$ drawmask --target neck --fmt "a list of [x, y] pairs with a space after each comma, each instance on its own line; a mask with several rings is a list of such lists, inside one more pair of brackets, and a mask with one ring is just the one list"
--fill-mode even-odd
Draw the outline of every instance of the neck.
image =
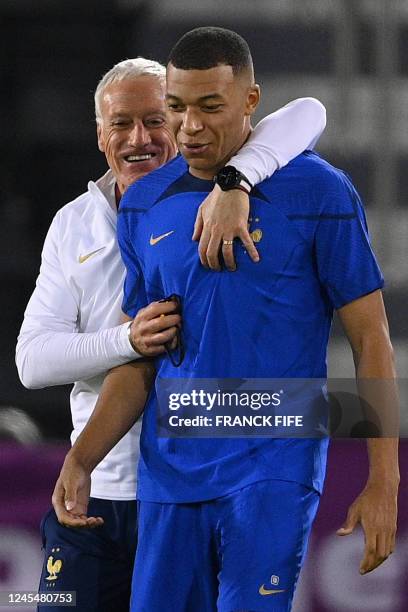
[[122, 194], [116, 182], [115, 185], [115, 195], [116, 207], [119, 208], [120, 201], [122, 196]]

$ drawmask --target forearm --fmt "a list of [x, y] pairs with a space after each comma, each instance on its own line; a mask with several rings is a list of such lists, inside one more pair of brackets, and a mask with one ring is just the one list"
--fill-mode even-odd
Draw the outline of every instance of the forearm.
[[372, 438], [367, 440], [367, 445], [369, 460], [369, 475], [367, 484], [379, 484], [383, 487], [389, 487], [395, 489], [399, 487], [400, 477], [398, 463], [398, 438]]
[[381, 430], [386, 437], [367, 438], [367, 446], [369, 461], [369, 471], [368, 484], [379, 484], [383, 486], [398, 487], [400, 477], [398, 463], [398, 437], [399, 407], [393, 351], [388, 335], [388, 330], [380, 330], [378, 334], [372, 335], [364, 340], [358, 350], [354, 352], [358, 390], [365, 404], [371, 408], [373, 417], [381, 424]]
[[130, 429], [142, 413], [146, 402], [149, 391], [154, 379], [154, 366], [149, 362], [138, 361], [112, 369], [105, 378], [97, 403], [90, 419], [69, 453], [66, 461], [73, 460], [81, 465], [90, 473], [96, 466]]
[[18, 340], [16, 352], [16, 363], [21, 382], [28, 388], [32, 389], [71, 383], [103, 374], [110, 369], [140, 357], [130, 346], [127, 334], [127, 325], [120, 325], [115, 327], [91, 333], [63, 332], [40, 328], [21, 333]]
[[253, 185], [257, 184], [270, 176], [277, 170], [285, 165], [292, 159], [308, 148], [312, 148], [319, 138], [326, 125], [326, 111], [324, 106], [317, 100], [313, 98], [301, 98], [293, 101], [261, 120], [253, 130], [248, 140], [240, 150], [229, 162], [244, 174]]

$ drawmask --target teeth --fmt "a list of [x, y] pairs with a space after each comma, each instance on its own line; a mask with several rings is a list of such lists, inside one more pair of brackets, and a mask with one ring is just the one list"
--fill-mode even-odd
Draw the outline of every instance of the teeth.
[[130, 155], [125, 157], [126, 161], [130, 162], [137, 161], [142, 161], [150, 159], [153, 157], [153, 154], [145, 154], [141, 155]]

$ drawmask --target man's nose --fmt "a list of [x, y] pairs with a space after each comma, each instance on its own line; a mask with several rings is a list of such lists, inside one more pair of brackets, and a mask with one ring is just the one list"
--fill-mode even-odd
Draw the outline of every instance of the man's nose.
[[142, 122], [135, 124], [132, 129], [129, 135], [129, 144], [136, 147], [139, 146], [145, 146], [151, 143], [151, 138], [149, 130]]
[[183, 115], [182, 130], [188, 135], [192, 135], [198, 132], [203, 129], [203, 125], [198, 113], [192, 109], [186, 109]]

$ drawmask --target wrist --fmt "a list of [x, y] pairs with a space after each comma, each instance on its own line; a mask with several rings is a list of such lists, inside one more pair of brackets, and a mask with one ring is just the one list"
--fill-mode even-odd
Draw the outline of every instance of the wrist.
[[136, 345], [133, 340], [132, 335], [132, 328], [133, 320], [129, 322], [127, 326], [127, 336], [129, 344], [135, 353], [140, 354], [138, 349]]
[[[129, 340], [128, 334], [128, 330], [130, 321], [125, 321], [115, 328], [114, 327], [115, 333], [114, 339], [115, 345], [115, 350], [117, 357], [121, 359], [123, 363], [129, 362], [139, 358], [140, 356], [134, 349], [131, 344]], [[114, 364], [116, 367], [117, 363]]]
[[220, 187], [222, 191], [227, 191], [236, 189], [241, 190], [248, 194], [251, 192], [252, 186], [248, 178], [233, 166], [231, 165], [227, 165], [218, 172], [214, 178], [215, 183]]
[[93, 422], [92, 415], [85, 428], [78, 437], [67, 455], [64, 462], [64, 466], [68, 464], [72, 468], [82, 471], [90, 475], [107, 453], [104, 454], [98, 439], [98, 443], [94, 445], [93, 441], [97, 439], [96, 432]]
[[76, 468], [84, 471], [90, 474], [93, 470], [94, 466], [90, 460], [85, 457], [81, 451], [80, 442], [77, 442], [70, 450], [67, 454], [64, 461], [63, 466], [64, 469], [68, 468], [71, 469]]
[[390, 474], [388, 470], [386, 473], [382, 472], [370, 473], [367, 482], [367, 487], [379, 487], [385, 491], [397, 491], [399, 487], [400, 481], [400, 476], [398, 471]]

